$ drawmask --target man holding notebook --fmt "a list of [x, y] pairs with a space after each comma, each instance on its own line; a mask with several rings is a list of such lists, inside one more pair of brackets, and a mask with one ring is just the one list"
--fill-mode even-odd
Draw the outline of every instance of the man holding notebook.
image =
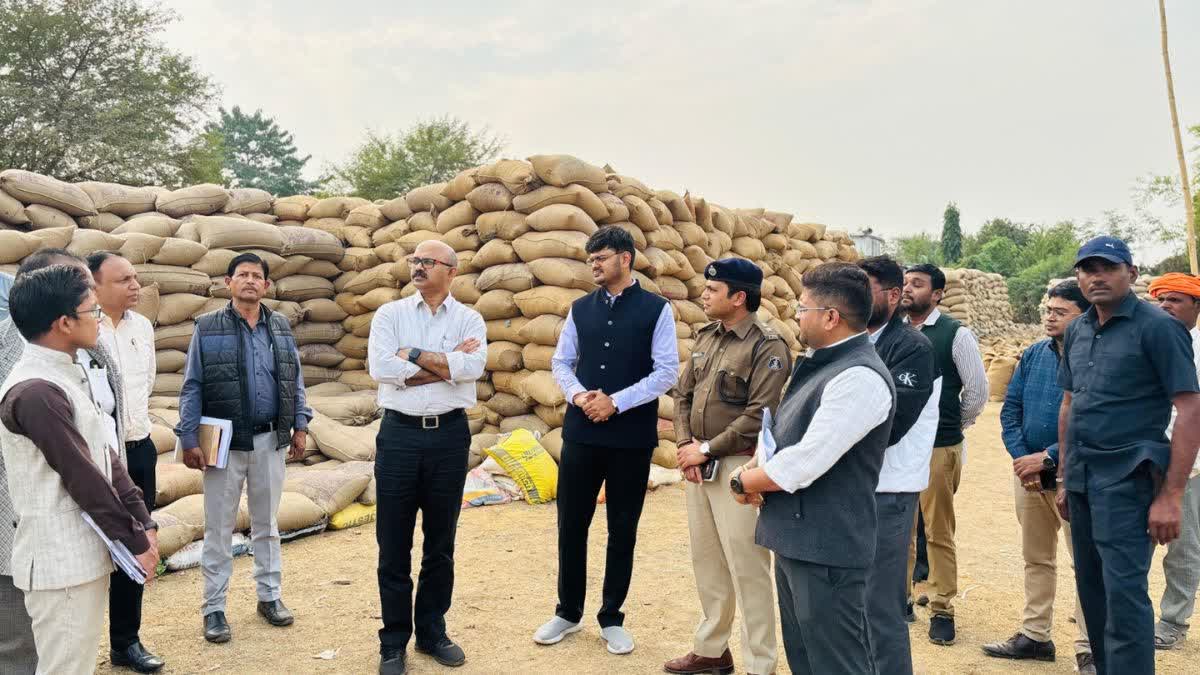
[[[232, 538], [244, 482], [249, 507], [259, 614], [273, 626], [290, 626], [295, 619], [281, 600], [281, 552], [276, 517], [281, 497], [287, 456], [299, 459], [305, 448], [307, 424], [313, 413], [307, 408], [298, 351], [287, 320], [260, 303], [270, 285], [268, 263], [252, 253], [241, 253], [230, 262], [225, 280], [233, 298], [227, 307], [198, 317], [189, 349], [184, 383], [180, 395], [180, 421], [176, 429], [186, 466], [204, 470], [205, 533], [201, 564], [205, 582], [202, 611], [205, 639], [216, 644], [230, 641], [232, 632], [225, 616], [225, 602], [232, 570]], [[228, 460], [225, 467], [212, 466], [200, 446], [201, 416], [231, 421], [232, 435]]]

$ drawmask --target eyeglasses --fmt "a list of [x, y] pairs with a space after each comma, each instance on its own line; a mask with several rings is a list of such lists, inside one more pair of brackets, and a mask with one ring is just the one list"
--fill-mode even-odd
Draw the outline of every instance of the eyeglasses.
[[408, 264], [413, 267], [419, 266], [424, 269], [428, 270], [433, 268], [439, 264], [453, 268], [454, 266], [439, 260], [431, 258], [421, 258], [413, 256], [407, 259]]
[[593, 266], [597, 264], [602, 264], [615, 255], [617, 255], [613, 253], [588, 257], [586, 261], [589, 266]]
[[837, 308], [831, 307], [809, 307], [797, 306], [795, 311], [797, 315], [798, 314], [808, 311], [823, 311], [832, 310], [837, 311]]
[[73, 316], [77, 318], [82, 318], [82, 316], [91, 315], [93, 319], [99, 321], [103, 313], [103, 309], [102, 306], [97, 305], [90, 309], [73, 312]]
[[1072, 314], [1069, 310], [1058, 308], [1049, 308], [1049, 307], [1045, 309], [1045, 315], [1052, 316], [1058, 318], [1065, 318]]

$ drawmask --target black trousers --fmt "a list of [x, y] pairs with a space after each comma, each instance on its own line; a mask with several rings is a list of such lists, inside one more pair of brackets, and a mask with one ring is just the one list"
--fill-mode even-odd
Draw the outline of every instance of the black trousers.
[[838, 674], [855, 675], [879, 672], [874, 661], [866, 611], [866, 587], [868, 570], [826, 566], [775, 555], [775, 576], [785, 651], [789, 667], [794, 674], [833, 675]]
[[601, 628], [622, 625], [624, 618], [621, 608], [627, 596], [631, 579], [638, 526], [644, 503], [653, 449], [609, 448], [566, 441], [562, 448], [557, 498], [559, 547], [558, 603], [555, 614], [568, 621], [579, 622], [582, 617], [586, 592], [588, 535], [601, 485], [605, 483], [608, 531], [605, 577], [598, 620]]
[[[383, 627], [379, 632], [381, 648], [405, 649], [416, 628], [417, 644], [432, 647], [446, 634], [445, 615], [451, 606], [454, 577], [454, 547], [469, 457], [470, 434], [465, 414], [452, 421], [443, 421], [438, 429], [427, 430], [402, 423], [391, 412], [383, 418], [377, 438], [375, 473], [377, 488], [377, 539], [379, 554], [377, 574], [382, 608]], [[411, 553], [417, 511], [421, 513], [423, 552], [414, 605], [411, 571]]]
[[[144, 586], [133, 581], [118, 569], [112, 573], [109, 592], [110, 638], [112, 649], [122, 651], [138, 641], [142, 615], [142, 606]], [[156, 473], [157, 450], [151, 439], [147, 438], [126, 445], [126, 460], [129, 473], [134, 483], [142, 490], [147, 511], [154, 511], [156, 495]]]

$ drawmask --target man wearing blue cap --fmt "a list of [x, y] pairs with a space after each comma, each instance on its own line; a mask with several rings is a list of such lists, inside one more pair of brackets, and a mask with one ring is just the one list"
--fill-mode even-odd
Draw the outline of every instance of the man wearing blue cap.
[[[1094, 306], [1070, 324], [1065, 335], [1058, 382], [1065, 391], [1059, 418], [1058, 507], [1063, 517], [1071, 522], [1077, 590], [1093, 651], [1097, 673], [1152, 673], [1154, 669], [1154, 612], [1148, 593], [1148, 573], [1155, 544], [1166, 544], [1179, 537], [1184, 490], [1200, 443], [1200, 394], [1190, 335], [1184, 325], [1160, 309], [1138, 299], [1130, 290], [1139, 273], [1125, 242], [1107, 235], [1090, 240], [1079, 249], [1074, 269], [1083, 294]], [[1170, 442], [1165, 435], [1173, 406], [1179, 413]]]
[[690, 484], [686, 485], [692, 563], [704, 617], [696, 630], [692, 652], [664, 664], [665, 671], [679, 674], [732, 672], [735, 663], [729, 648], [735, 612], [741, 606], [743, 659], [747, 673], [774, 673], [777, 659], [770, 551], [753, 542], [758, 513], [737, 503], [727, 486], [734, 471], [752, 459], [765, 408], [775, 410], [789, 373], [790, 354], [783, 340], [756, 320], [763, 273], [753, 262], [738, 258], [728, 258], [709, 263], [704, 270], [705, 286], [701, 298], [707, 317], [715, 321], [701, 328], [674, 392], [678, 462]]

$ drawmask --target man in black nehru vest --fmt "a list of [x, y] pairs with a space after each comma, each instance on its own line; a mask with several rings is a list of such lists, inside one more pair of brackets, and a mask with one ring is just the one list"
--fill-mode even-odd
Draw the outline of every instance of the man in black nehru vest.
[[557, 615], [537, 630], [533, 641], [548, 646], [581, 629], [586, 588], [587, 538], [601, 485], [606, 483], [608, 538], [605, 578], [598, 620], [610, 654], [627, 654], [635, 648], [632, 636], [624, 629], [621, 609], [629, 588], [637, 529], [644, 501], [651, 457], [657, 442], [657, 399], [676, 383], [679, 362], [672, 309], [666, 300], [641, 288], [631, 276], [635, 251], [632, 235], [616, 226], [605, 226], [592, 235], [585, 246], [597, 289], [574, 303], [567, 317], [552, 361], [553, 373], [569, 404], [565, 418], [558, 492], [559, 566]]

